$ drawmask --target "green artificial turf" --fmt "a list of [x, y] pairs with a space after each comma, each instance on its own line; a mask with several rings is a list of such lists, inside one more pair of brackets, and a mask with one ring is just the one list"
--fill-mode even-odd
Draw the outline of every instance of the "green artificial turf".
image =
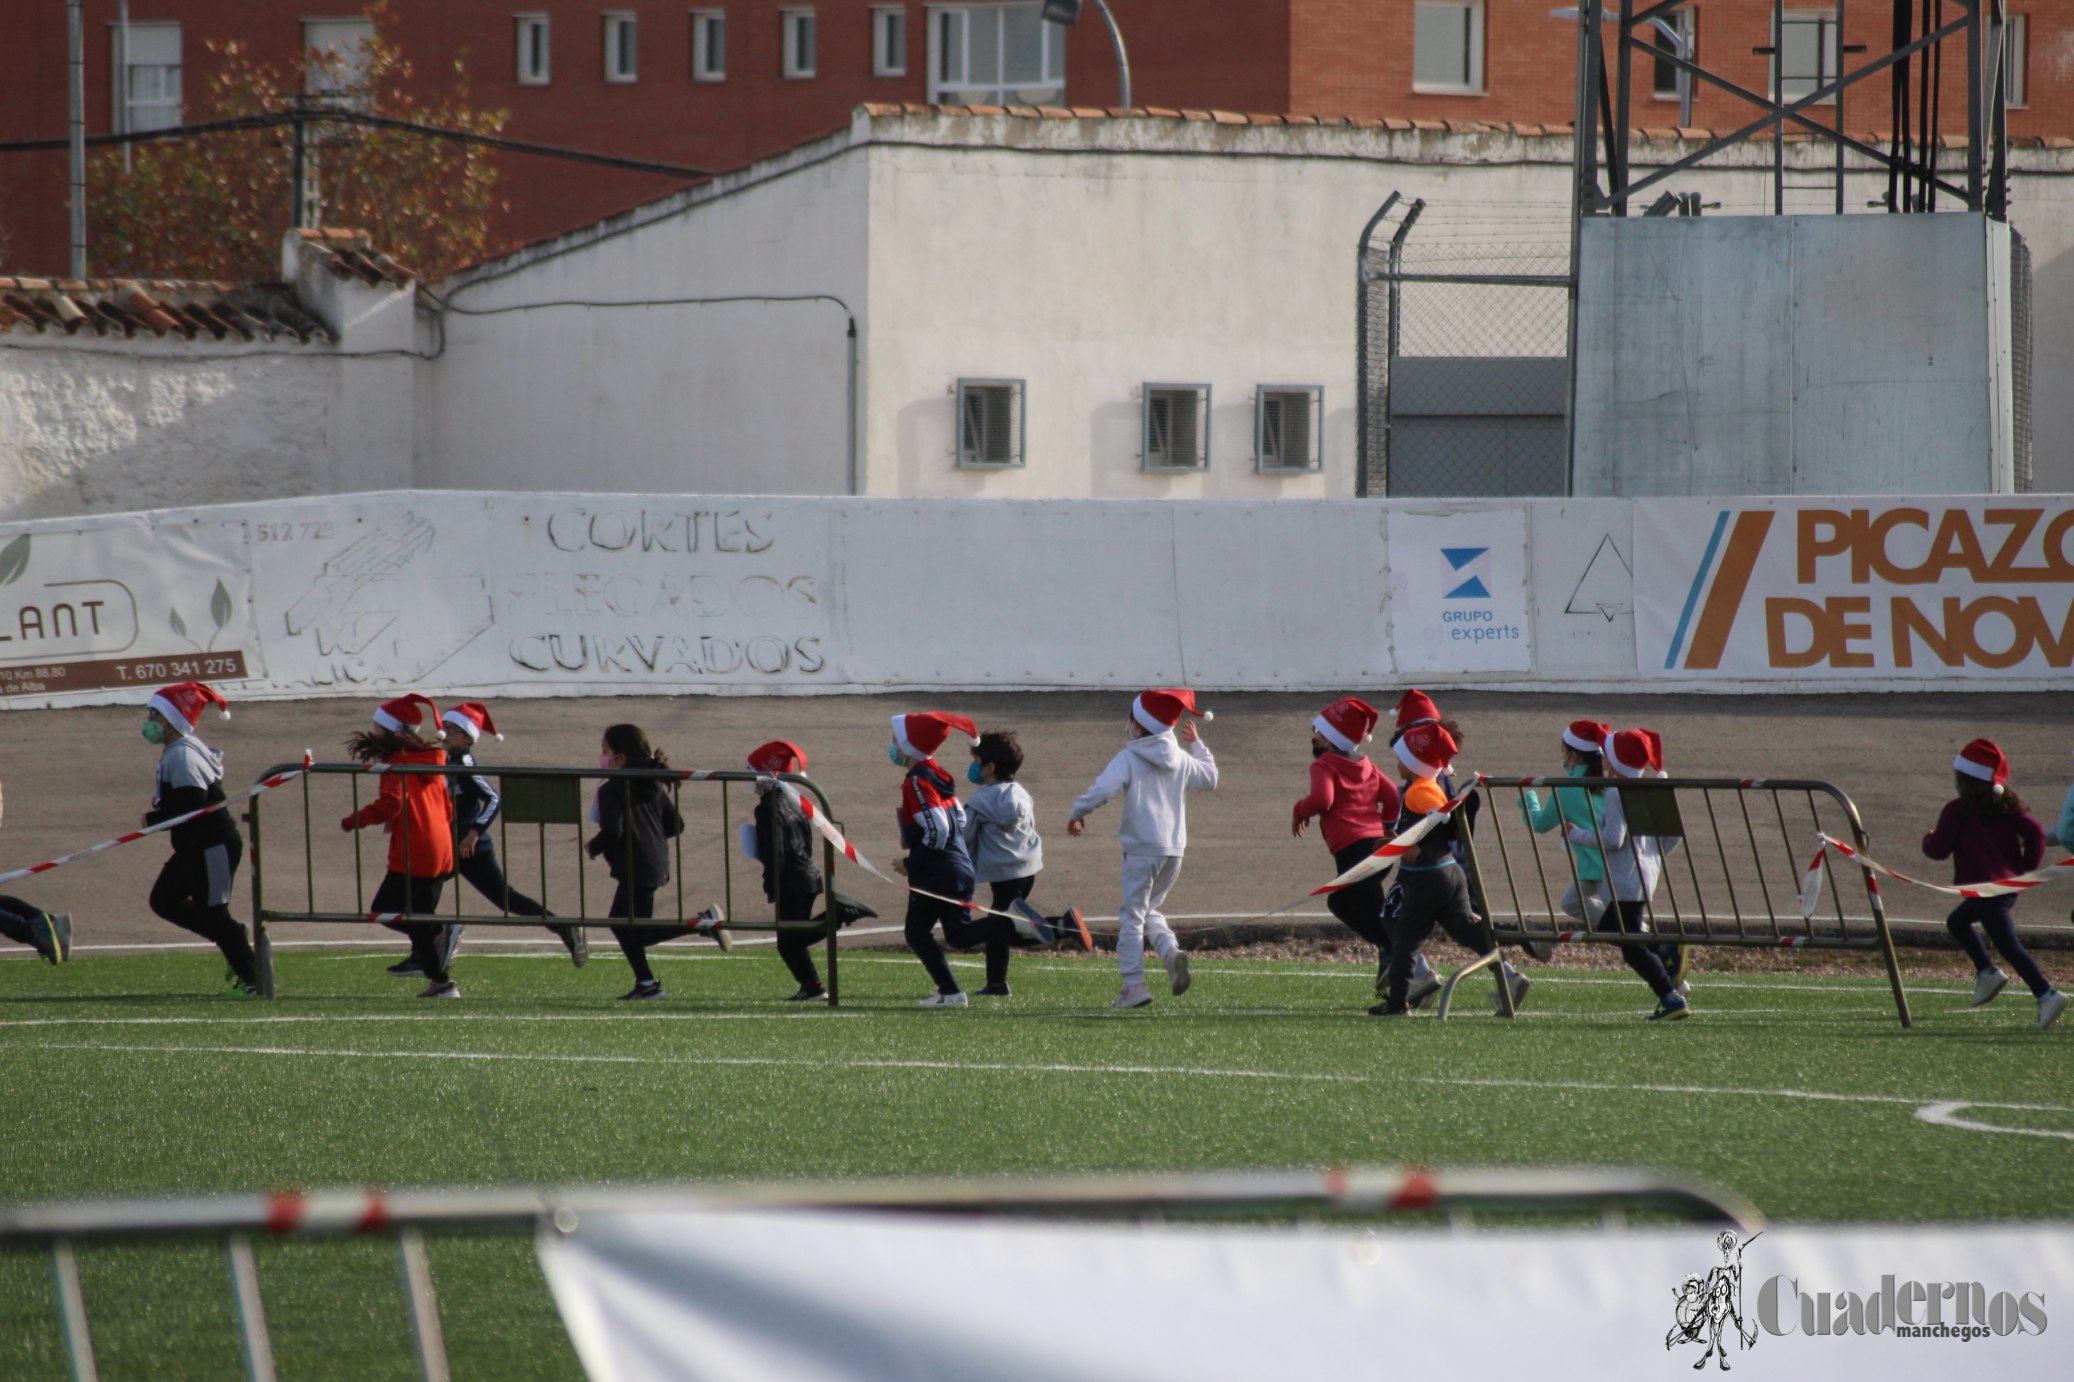
[[[553, 957], [463, 954], [460, 1003], [417, 1002], [376, 952], [281, 954], [278, 1002], [218, 997], [221, 962], [192, 954], [0, 963], [0, 1194], [19, 1199], [314, 1186], [503, 1184], [1369, 1165], [1653, 1166], [1742, 1194], [1775, 1219], [1902, 1221], [2074, 1216], [2074, 1082], [2066, 1055], [2074, 1026], [2041, 1036], [2020, 991], [1971, 1012], [1961, 982], [1911, 986], [1917, 1029], [1900, 1028], [1884, 980], [1695, 975], [1694, 1017], [1673, 1027], [1644, 1023], [1648, 992], [1623, 971], [1531, 970], [1536, 986], [1518, 1022], [1488, 1016], [1489, 982], [1468, 980], [1456, 1021], [1368, 1019], [1372, 971], [1336, 966], [1199, 959], [1194, 992], [1135, 1013], [1109, 1013], [1116, 972], [1107, 958], [1018, 957], [1011, 999], [977, 999], [966, 1012], [914, 1010], [928, 984], [910, 957], [848, 956], [839, 1012], [780, 1003], [793, 985], [771, 953], [658, 953], [667, 1002], [621, 1005], [625, 966], [607, 957], [578, 974]], [[104, 1378], [235, 1376], [238, 1360], [220, 1247], [91, 1247], [80, 1255]], [[358, 1378], [413, 1375], [392, 1250], [379, 1242], [262, 1244], [259, 1265], [284, 1376]], [[579, 1374], [523, 1238], [436, 1239], [432, 1257], [458, 1377], [575, 1377]], [[62, 1376], [44, 1259], [0, 1256], [0, 1377]], [[1933, 1124], [1920, 1109], [1968, 1100], [1953, 1116], [2006, 1132]]]

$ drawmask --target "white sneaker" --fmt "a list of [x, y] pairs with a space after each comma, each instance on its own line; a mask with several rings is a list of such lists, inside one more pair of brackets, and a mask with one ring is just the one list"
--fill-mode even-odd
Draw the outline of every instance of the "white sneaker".
[[1170, 993], [1176, 997], [1182, 995], [1191, 987], [1192, 981], [1187, 954], [1178, 947], [1162, 960], [1170, 983]]
[[693, 917], [691, 929], [697, 933], [710, 936], [721, 950], [730, 952], [733, 947], [732, 934], [724, 927], [725, 913], [721, 904], [712, 904]]
[[1689, 980], [1681, 980], [1675, 987], [1675, 992], [1682, 998], [1689, 998], [1691, 990]]
[[2037, 1027], [2041, 1032], [2050, 1029], [2069, 1005], [2069, 999], [2067, 995], [2055, 989], [2038, 999], [2038, 1010]]
[[1109, 1006], [1113, 1009], [1133, 1009], [1148, 1006], [1154, 1001], [1148, 986], [1141, 983], [1136, 985], [1125, 985], [1118, 998]]
[[[1531, 985], [1529, 978], [1507, 964], [1503, 972], [1503, 980], [1510, 990], [1515, 1015], [1523, 1005]], [[1494, 1015], [1505, 1016], [1503, 1004], [1499, 994], [1495, 990], [1491, 996]]]
[[935, 993], [918, 1002], [917, 1007], [926, 1009], [949, 1008], [961, 1009], [968, 1007], [968, 996], [962, 991], [947, 993]]
[[1409, 986], [1406, 1000], [1408, 1008], [1419, 1009], [1425, 1007], [1442, 988], [1442, 982], [1438, 975], [1429, 970], [1422, 976], [1414, 977]]
[[2007, 975], [1996, 969], [1990, 969], [1977, 974], [1975, 989], [1969, 1006], [1976, 1008], [1984, 1006], [1993, 1000], [2007, 985], [2009, 981]]

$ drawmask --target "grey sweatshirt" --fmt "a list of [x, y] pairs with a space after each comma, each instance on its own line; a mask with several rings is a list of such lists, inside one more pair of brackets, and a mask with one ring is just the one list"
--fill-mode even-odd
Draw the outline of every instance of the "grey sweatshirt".
[[976, 882], [989, 883], [1035, 875], [1043, 868], [1042, 843], [1036, 824], [1033, 800], [1025, 789], [1012, 781], [992, 784], [976, 790], [966, 802], [965, 840], [973, 860]]

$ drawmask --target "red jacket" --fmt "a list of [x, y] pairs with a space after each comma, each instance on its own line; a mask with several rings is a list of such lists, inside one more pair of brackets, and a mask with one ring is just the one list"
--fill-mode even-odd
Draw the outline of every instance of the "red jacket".
[[[380, 795], [347, 821], [355, 829], [382, 823], [390, 835], [388, 871], [423, 878], [442, 878], [454, 872], [452, 800], [444, 776], [425, 774], [386, 774], [382, 778]], [[441, 746], [392, 754], [385, 762], [392, 765], [447, 766], [446, 752]]]
[[1321, 829], [1327, 847], [1335, 854], [1361, 841], [1386, 838], [1399, 813], [1398, 787], [1367, 758], [1351, 758], [1329, 751], [1313, 760], [1310, 769], [1311, 793], [1294, 804], [1292, 820], [1301, 822], [1320, 815]]

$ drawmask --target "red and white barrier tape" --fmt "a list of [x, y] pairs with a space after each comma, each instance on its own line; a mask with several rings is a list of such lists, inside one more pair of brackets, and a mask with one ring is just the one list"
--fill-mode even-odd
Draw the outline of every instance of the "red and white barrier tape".
[[2016, 894], [2058, 879], [2074, 877], [2074, 855], [2033, 871], [1996, 880], [1957, 885], [1934, 883], [1907, 875], [1879, 863], [1847, 843], [1823, 832], [1819, 837], [1823, 845], [1804, 875], [1800, 900], [1803, 917], [1810, 916], [1819, 896], [1820, 882], [1828, 849], [1833, 849], [1876, 873], [1940, 893], [1966, 898], [1986, 898]]
[[1442, 806], [1427, 814], [1366, 858], [1328, 882], [1295, 899], [1261, 915], [1255, 920], [1263, 920], [1283, 914], [1313, 899], [1343, 890], [1389, 869], [1402, 857], [1412, 852], [1427, 835], [1463, 804], [1477, 784], [1486, 780], [1478, 774], [1466, 789]]
[[300, 777], [307, 771], [313, 760], [306, 750], [303, 767], [265, 779], [252, 787], [199, 810], [128, 833], [58, 858], [0, 874], [0, 884], [49, 871], [146, 837], [168, 831], [215, 811], [222, 810]]

